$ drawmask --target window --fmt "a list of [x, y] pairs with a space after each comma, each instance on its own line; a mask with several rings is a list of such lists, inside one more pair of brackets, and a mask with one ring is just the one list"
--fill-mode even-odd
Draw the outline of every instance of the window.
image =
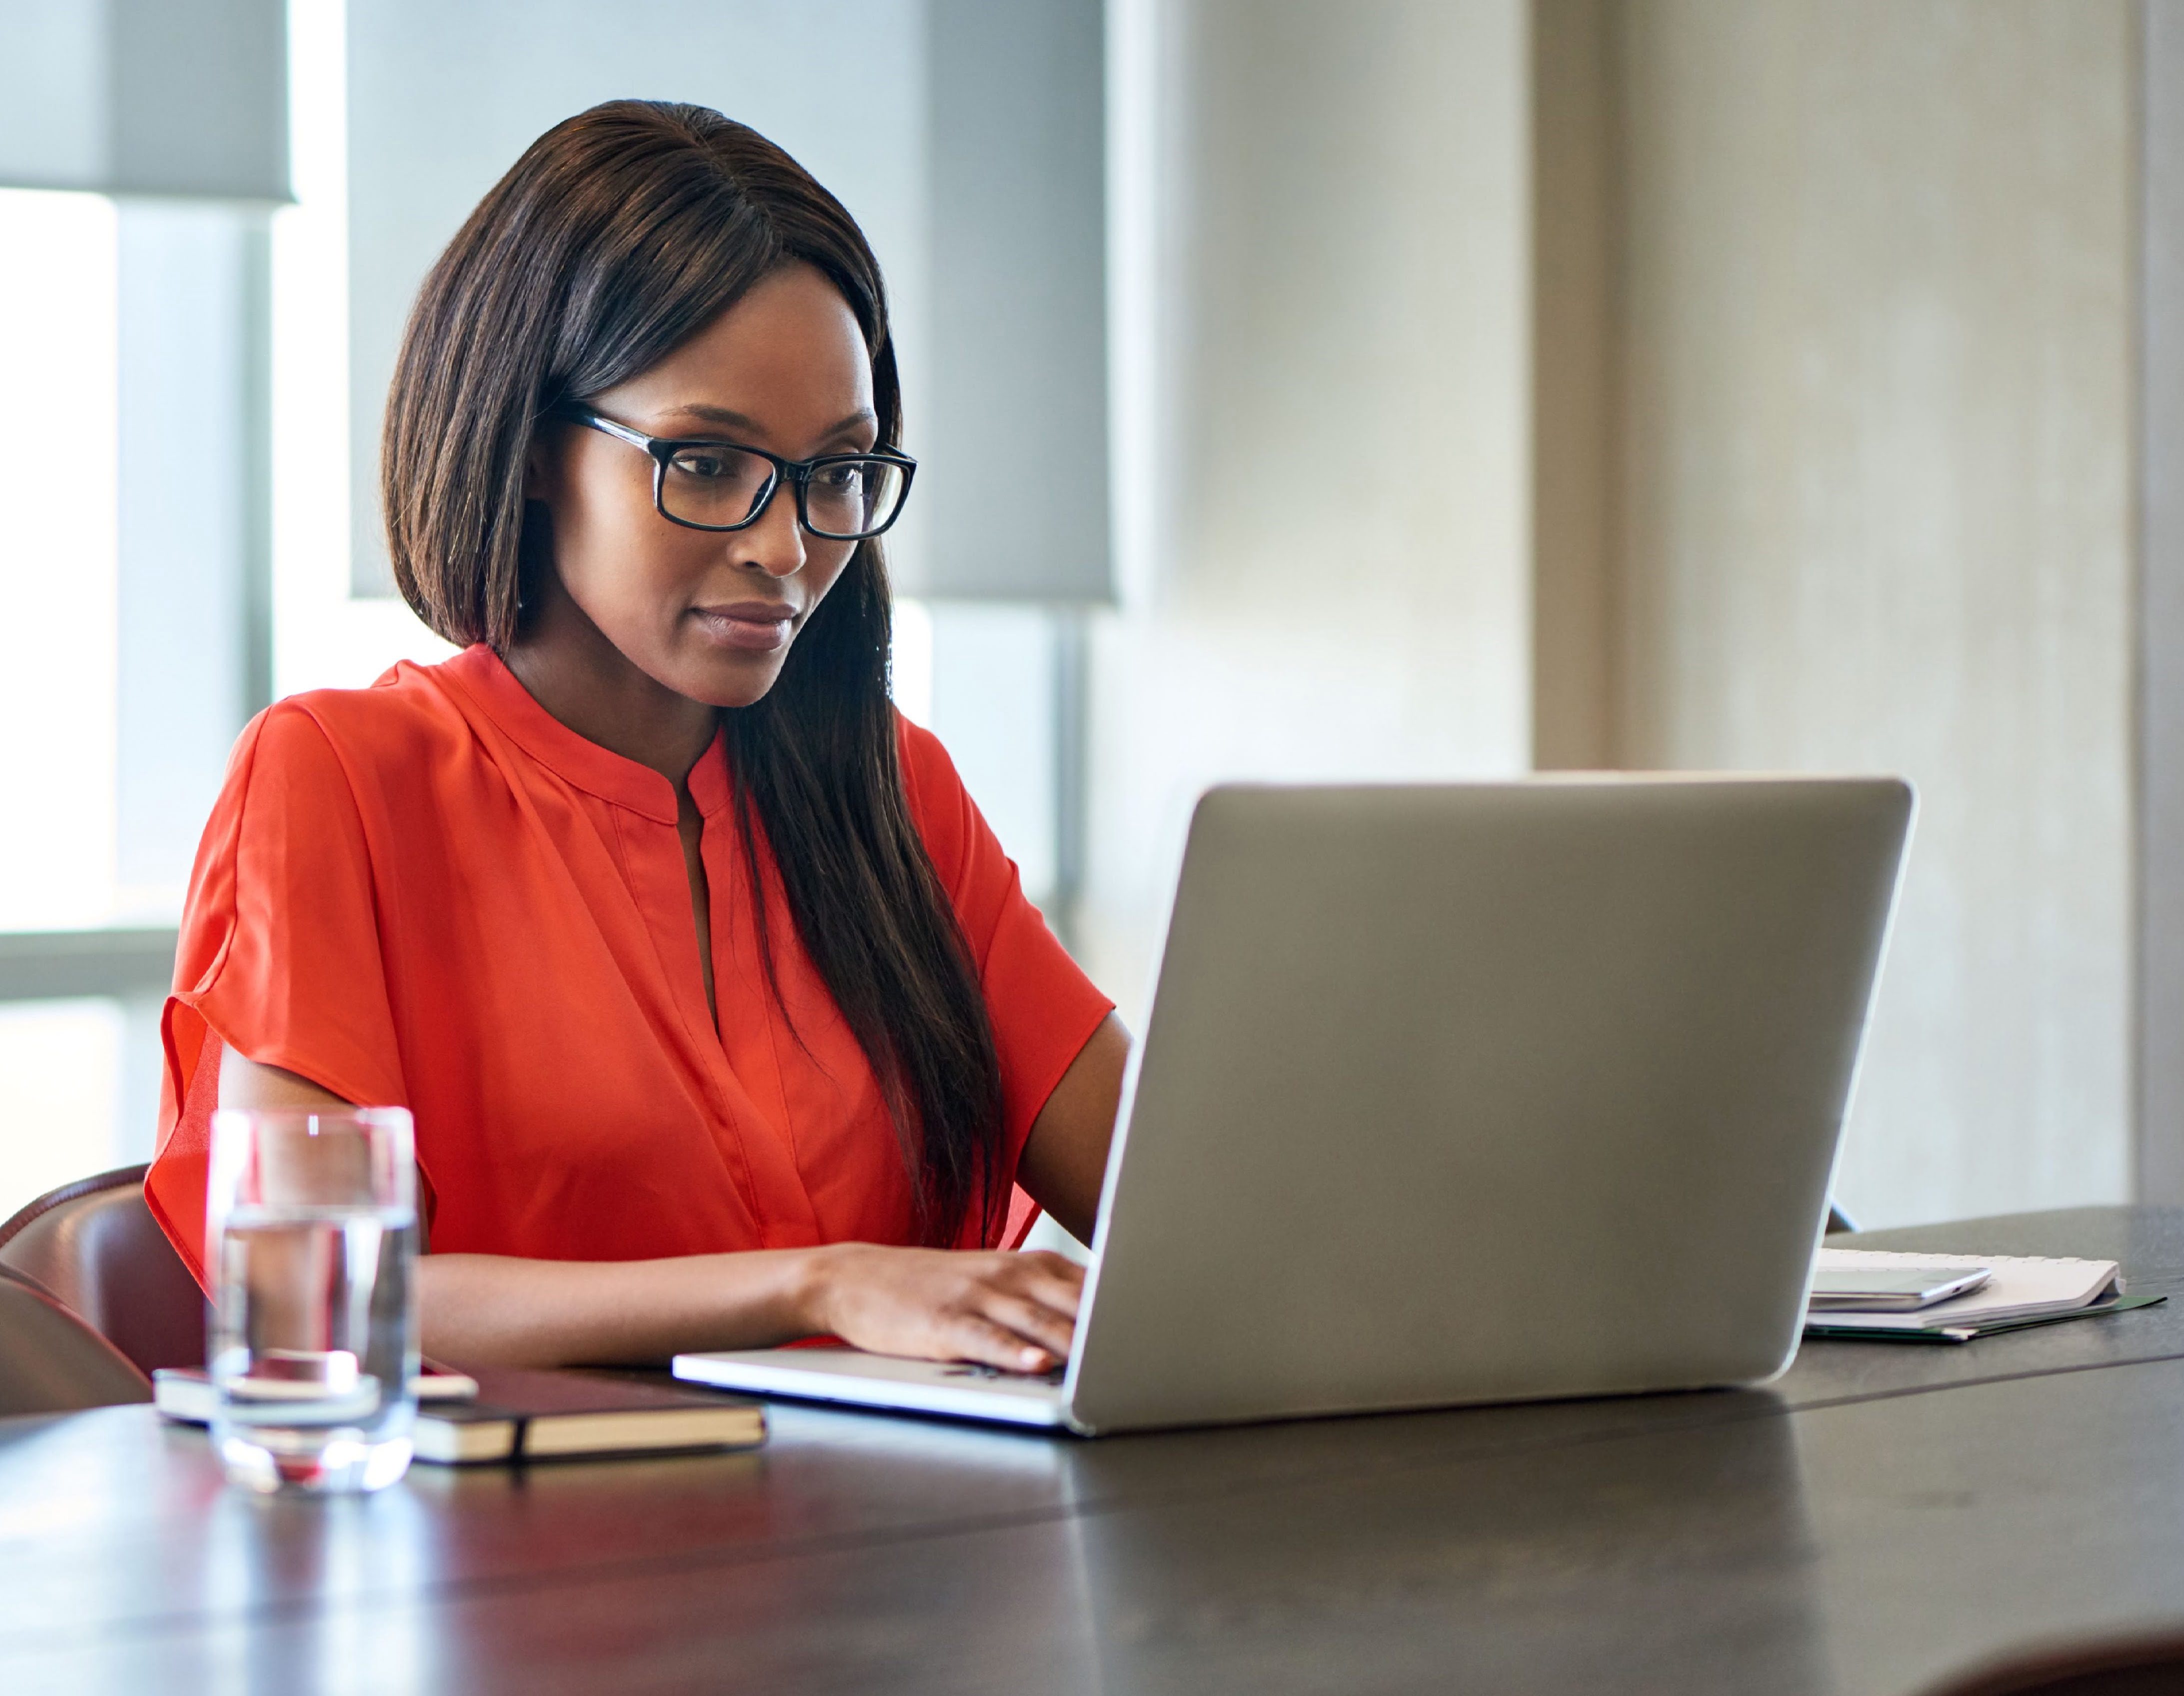
[[[8, 728], [0, 742], [0, 931], [48, 931], [110, 923], [116, 910], [116, 220], [113, 205], [98, 195], [0, 190], [0, 369], [9, 372], [8, 406], [0, 413], [0, 722]], [[124, 1019], [120, 1003], [103, 998], [0, 1002], [0, 1217], [42, 1190], [116, 1159]]]
[[8, 405], [0, 411], [0, 787], [9, 826], [0, 831], [0, 931], [106, 924], [115, 909], [116, 699], [116, 221], [112, 204], [98, 195], [0, 190], [0, 369], [8, 372]]

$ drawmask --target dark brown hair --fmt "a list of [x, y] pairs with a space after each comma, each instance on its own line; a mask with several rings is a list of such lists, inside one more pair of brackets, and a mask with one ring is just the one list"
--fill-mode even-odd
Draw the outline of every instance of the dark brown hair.
[[[641, 374], [710, 324], [771, 271], [800, 260], [829, 277], [858, 320], [872, 359], [880, 446], [898, 445], [902, 408], [882, 279], [868, 244], [845, 209], [788, 155], [748, 128], [694, 105], [617, 100], [567, 120], [536, 141], [477, 207], [426, 277], [409, 323], [388, 400], [382, 448], [382, 491], [395, 581], [410, 604], [444, 639], [506, 649], [517, 633], [521, 588], [529, 574], [549, 568], [543, 512], [526, 513], [522, 475], [534, 433], [557, 404], [592, 397]], [[925, 1241], [952, 1243], [972, 1214], [988, 1237], [998, 1218], [1001, 1137], [1000, 1076], [988, 1012], [961, 931], [907, 809], [889, 692], [889, 591], [879, 543], [865, 541], [799, 636], [772, 689], [753, 706], [722, 713], [745, 861], [759, 884], [760, 836], [770, 845], [799, 937], [874, 1070], [909, 1163]], [[769, 979], [774, 957], [759, 916]]]

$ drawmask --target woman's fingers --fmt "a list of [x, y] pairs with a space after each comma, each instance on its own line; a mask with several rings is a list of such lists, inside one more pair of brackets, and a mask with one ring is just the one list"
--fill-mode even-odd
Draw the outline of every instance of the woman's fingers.
[[1083, 1283], [1083, 1270], [1062, 1257], [1046, 1254], [939, 1251], [846, 1245], [829, 1253], [830, 1276], [816, 1315], [819, 1323], [857, 1346], [887, 1353], [971, 1360], [1015, 1371], [1043, 1371], [1067, 1358], [1072, 1345]]
[[951, 1357], [1017, 1372], [1037, 1372], [1050, 1370], [1060, 1360], [1053, 1352], [1000, 1324], [976, 1315], [961, 1315], [950, 1328]]
[[1070, 1318], [1038, 1302], [997, 1293], [989, 1300], [984, 1315], [1055, 1355], [1067, 1356], [1073, 1339], [1073, 1325]]

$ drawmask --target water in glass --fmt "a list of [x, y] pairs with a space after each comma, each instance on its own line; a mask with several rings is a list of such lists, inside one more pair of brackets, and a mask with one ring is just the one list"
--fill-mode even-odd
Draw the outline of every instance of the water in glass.
[[401, 1477], [410, 1461], [415, 1403], [409, 1384], [417, 1368], [411, 1279], [418, 1236], [406, 1114], [367, 1109], [354, 1114], [220, 1113], [215, 1126], [213, 1188], [208, 1222], [215, 1298], [207, 1355], [217, 1395], [213, 1434], [231, 1480], [259, 1491], [349, 1492], [376, 1489]]

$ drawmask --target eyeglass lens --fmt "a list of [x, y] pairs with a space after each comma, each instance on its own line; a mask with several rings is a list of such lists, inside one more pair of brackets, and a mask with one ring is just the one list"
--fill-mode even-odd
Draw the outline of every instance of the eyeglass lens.
[[883, 459], [856, 459], [828, 463], [816, 469], [806, 485], [805, 509], [810, 525], [816, 532], [839, 537], [866, 535], [884, 527], [900, 502], [905, 484], [900, 468]]
[[[774, 468], [766, 459], [724, 443], [693, 443], [682, 446], [668, 459], [660, 485], [661, 506], [670, 516], [694, 524], [719, 527], [737, 525], [748, 520], [766, 494]], [[805, 511], [809, 527], [816, 533], [842, 539], [868, 536], [885, 528], [900, 502], [905, 481], [900, 467], [883, 459], [853, 459], [825, 463], [814, 469], [805, 490]]]

